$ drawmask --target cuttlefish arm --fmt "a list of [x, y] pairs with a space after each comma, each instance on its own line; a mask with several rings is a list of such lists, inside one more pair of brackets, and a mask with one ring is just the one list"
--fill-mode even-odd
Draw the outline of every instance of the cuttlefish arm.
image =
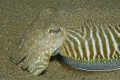
[[[57, 53], [59, 51], [56, 51], [61, 45], [66, 35], [66, 30], [65, 26], [61, 24], [55, 20], [53, 18], [55, 10], [54, 8], [50, 8], [43, 10], [43, 12], [41, 12], [33, 22], [30, 27], [27, 31], [24, 37], [23, 37], [19, 47], [17, 51], [11, 55], [11, 60], [16, 64], [22, 67], [24, 69], [22, 70], [27, 70], [32, 74], [36, 76], [43, 72], [48, 66], [49, 62], [49, 60], [51, 56], [53, 53]], [[52, 17], [52, 22], [51, 20]]]

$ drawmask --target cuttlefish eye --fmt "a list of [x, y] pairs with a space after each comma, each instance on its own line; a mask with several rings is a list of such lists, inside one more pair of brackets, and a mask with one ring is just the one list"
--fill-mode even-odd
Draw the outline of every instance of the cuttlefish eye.
[[48, 32], [51, 34], [58, 34], [62, 31], [61, 30], [60, 28], [56, 29], [51, 28], [47, 30], [49, 31]]
[[50, 28], [49, 33], [52, 33], [53, 29], [51, 29]]

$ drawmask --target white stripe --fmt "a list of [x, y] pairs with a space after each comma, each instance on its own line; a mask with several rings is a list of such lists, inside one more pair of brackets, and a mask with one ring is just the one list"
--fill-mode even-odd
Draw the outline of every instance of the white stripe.
[[[120, 33], [118, 33], [116, 29], [110, 24], [110, 25], [117, 35], [119, 37], [120, 37]], [[119, 30], [120, 28], [118, 26], [120, 25], [116, 26], [118, 27]]]
[[94, 54], [93, 58], [94, 60], [97, 54], [95, 43], [95, 41], [93, 37], [93, 31], [91, 27], [90, 29], [90, 36], [92, 40], [93, 48]]
[[118, 47], [118, 44], [115, 39], [113, 34], [110, 30], [108, 26], [106, 24], [106, 28], [107, 27], [111, 37], [114, 45], [115, 51], [114, 49], [114, 54], [117, 50], [120, 54]]
[[[34, 66], [36, 65], [33, 64], [29, 66], [28, 69], [30, 72], [30, 73], [34, 71], [35, 70]], [[41, 65], [39, 66], [36, 67], [44, 68], [46, 66]]]
[[[86, 28], [84, 27], [83, 26], [84, 30], [84, 34], [83, 39], [86, 35]], [[82, 32], [81, 27], [78, 29], [74, 29], [79, 31]], [[79, 34], [79, 33], [78, 32], [78, 34]]]
[[120, 25], [118, 23], [117, 26], [120, 31]]
[[44, 67], [47, 65], [40, 65], [37, 67], [41, 67], [39, 68]]
[[[82, 50], [80, 40], [79, 42], [78, 38], [74, 37], [77, 38], [75, 40], [77, 41], [78, 45], [78, 49], [80, 53], [82, 60], [83, 58], [83, 51]], [[79, 34], [80, 36], [80, 34], [74, 31], [69, 29], [69, 31], [70, 31], [76, 34], [80, 37]]]
[[96, 30], [97, 28], [96, 35], [97, 37], [99, 42], [100, 52], [104, 60], [105, 59], [106, 59], [104, 55], [102, 42], [101, 38], [99, 34], [99, 29], [97, 25], [95, 23]]
[[35, 62], [36, 64], [40, 62], [42, 56], [43, 58], [44, 56], [44, 52], [40, 53], [42, 55], [40, 56], [39, 56], [37, 60]]
[[[72, 56], [71, 53], [67, 44], [65, 43], [64, 43], [66, 47], [69, 54], [69, 56], [73, 57]], [[65, 50], [65, 49], [64, 48], [64, 50]]]
[[108, 55], [107, 56], [109, 60], [110, 58], [110, 53], [111, 51], [110, 50], [109, 41], [107, 36], [105, 32], [104, 31], [102, 24], [101, 26], [103, 33], [104, 38], [105, 37], [106, 42], [106, 46]]
[[[32, 74], [36, 76], [38, 75], [38, 74], [42, 72], [43, 69], [39, 69], [38, 71], [38, 69]], [[32, 72], [31, 70], [30, 73]]]
[[86, 34], [86, 27], [82, 27], [84, 28], [84, 34], [83, 38], [85, 38]]
[[67, 30], [76, 34], [81, 38], [83, 38], [80, 34], [72, 30], [68, 29]]
[[[86, 35], [86, 29], [87, 28], [83, 27], [84, 29], [84, 36], [81, 36], [80, 33], [75, 32], [79, 37], [84, 39]], [[79, 31], [82, 32], [80, 28], [78, 29], [74, 29]]]
[[[70, 43], [73, 51], [75, 53], [73, 53], [75, 57], [75, 60], [77, 58], [77, 54], [74, 48], [74, 43], [67, 38], [67, 39]], [[79, 42], [79, 40], [77, 38], [73, 36], [69, 33], [67, 34], [69, 35], [77, 41]]]
[[89, 49], [88, 42], [89, 41], [85, 40], [85, 45], [87, 56], [88, 60], [90, 60], [90, 53]]

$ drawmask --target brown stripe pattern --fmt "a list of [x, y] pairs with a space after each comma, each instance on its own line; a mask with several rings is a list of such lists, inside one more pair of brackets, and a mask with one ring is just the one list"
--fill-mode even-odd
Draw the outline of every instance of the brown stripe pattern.
[[75, 60], [89, 61], [102, 60], [111, 60], [118, 59], [120, 56], [120, 25], [118, 24], [114, 25], [110, 24], [109, 25], [105, 24], [88, 24], [85, 26], [81, 26], [77, 28], [75, 28], [71, 26], [67, 26], [67, 35], [65, 40], [64, 41], [63, 45], [61, 47], [60, 51], [61, 55], [65, 56], [69, 58], [71, 58]]

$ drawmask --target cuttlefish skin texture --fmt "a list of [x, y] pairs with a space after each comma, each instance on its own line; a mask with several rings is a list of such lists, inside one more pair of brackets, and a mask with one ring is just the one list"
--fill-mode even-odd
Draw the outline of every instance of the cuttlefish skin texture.
[[[16, 64], [20, 66], [25, 70], [27, 69], [30, 73], [36, 76], [43, 72], [48, 66], [50, 57], [55, 54], [58, 53], [62, 56], [63, 62], [75, 68], [90, 71], [107, 71], [116, 70], [120, 68], [120, 60], [119, 62], [120, 54], [120, 26], [119, 22], [120, 22], [119, 18], [115, 17], [116, 18], [113, 17], [105, 16], [105, 13], [102, 12], [94, 14], [94, 16], [82, 13], [78, 14], [80, 12], [85, 12], [80, 9], [70, 10], [57, 10], [54, 8], [48, 8], [40, 11], [40, 12], [33, 21], [23, 37], [20, 43], [20, 45], [17, 51], [11, 55], [11, 60]], [[82, 16], [87, 16], [87, 18]], [[89, 9], [88, 12], [90, 12]]]
[[[60, 16], [62, 20], [60, 20], [66, 27], [67, 32], [66, 37], [63, 42], [60, 48], [60, 53], [62, 56], [63, 62], [64, 62], [68, 65], [78, 69], [89, 71], [109, 71], [116, 70], [120, 69], [120, 15], [119, 11], [116, 10], [114, 11], [104, 8], [104, 10], [106, 10], [101, 12], [102, 9], [92, 9], [92, 11], [88, 10], [84, 11], [86, 10], [79, 8], [78, 9], [70, 10], [63, 10], [59, 11], [59, 16]], [[67, 15], [63, 17], [62, 16], [62, 15]], [[67, 22], [69, 23], [66, 23]]]
[[[83, 27], [82, 25], [81, 27], [77, 29], [78, 28], [71, 28], [67, 27], [67, 35], [64, 41], [63, 40], [63, 45], [61, 47], [60, 52], [63, 57], [63, 61], [67, 64], [75, 68], [83, 70], [92, 71], [109, 71], [116, 70], [120, 68], [120, 59], [119, 61], [120, 55], [120, 36], [120, 25], [107, 25], [105, 24], [103, 25], [90, 24]], [[101, 27], [98, 27], [99, 26]]]
[[47, 8], [49, 9], [44, 9], [37, 15], [35, 19], [31, 24], [29, 28], [26, 32], [26, 33], [23, 37], [20, 43], [20, 45], [17, 51], [11, 55], [11, 60], [16, 64], [22, 67], [22, 69], [26, 70], [26, 69], [32, 74], [36, 76], [38, 75], [42, 72], [48, 67], [49, 61], [49, 60], [51, 56], [54, 52], [56, 50], [61, 46], [62, 42], [65, 37], [66, 33], [66, 29], [65, 26], [59, 23], [52, 18], [56, 10], [54, 9], [56, 8]]

